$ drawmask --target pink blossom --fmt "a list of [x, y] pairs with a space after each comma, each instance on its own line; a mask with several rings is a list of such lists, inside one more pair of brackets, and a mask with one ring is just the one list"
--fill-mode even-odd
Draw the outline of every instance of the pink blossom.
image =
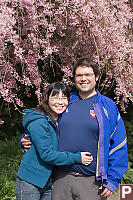
[[[45, 69], [46, 66], [50, 66], [49, 61], [50, 61], [58, 66], [64, 74], [62, 78], [63, 81], [68, 84], [73, 84], [71, 80], [72, 75], [73, 63], [80, 57], [89, 57], [98, 62], [101, 70], [101, 74], [106, 71], [106, 77], [101, 84], [101, 87], [105, 90], [109, 88], [114, 80], [116, 84], [115, 92], [116, 96], [116, 102], [119, 102], [122, 98], [121, 107], [123, 110], [129, 100], [133, 101], [132, 93], [133, 83], [132, 70], [133, 52], [132, 48], [133, 44], [132, 39], [131, 23], [132, 17], [132, 12], [127, 0], [93, 0], [89, 1], [81, 0], [62, 1], [26, 0], [0, 0], [0, 71], [1, 83], [0, 88], [1, 92], [1, 96], [5, 101], [15, 103], [16, 105], [23, 106], [22, 99], [18, 98], [17, 94], [21, 87], [25, 85], [25, 95], [30, 96], [30, 87], [35, 87], [37, 92], [43, 82], [48, 85], [48, 75]], [[41, 59], [45, 66], [38, 64]]]

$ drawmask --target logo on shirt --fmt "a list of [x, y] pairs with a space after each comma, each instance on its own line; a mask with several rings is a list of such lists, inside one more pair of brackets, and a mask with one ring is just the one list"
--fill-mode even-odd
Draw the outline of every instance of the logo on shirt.
[[67, 107], [66, 112], [70, 112], [69, 111]]
[[96, 117], [96, 115], [94, 111], [95, 110], [90, 110], [90, 114], [92, 118]]

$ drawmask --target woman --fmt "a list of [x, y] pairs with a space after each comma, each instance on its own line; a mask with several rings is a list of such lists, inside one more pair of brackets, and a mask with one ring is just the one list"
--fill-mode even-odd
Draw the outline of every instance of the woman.
[[15, 191], [17, 200], [51, 200], [51, 190], [52, 182], [51, 180], [53, 165], [68, 165], [76, 163], [81, 163], [87, 165], [92, 162], [92, 158], [87, 156], [88, 152], [76, 153], [76, 154], [68, 152], [57, 152], [58, 146], [58, 133], [57, 126], [58, 116], [65, 111], [68, 104], [69, 96], [69, 91], [67, 87], [62, 83], [57, 82], [48, 86], [45, 92], [40, 105], [35, 109], [25, 109], [23, 117], [23, 125], [26, 130], [27, 134], [27, 138], [31, 140], [32, 144], [30, 149], [25, 153], [23, 157], [17, 174], [17, 178], [15, 187]]

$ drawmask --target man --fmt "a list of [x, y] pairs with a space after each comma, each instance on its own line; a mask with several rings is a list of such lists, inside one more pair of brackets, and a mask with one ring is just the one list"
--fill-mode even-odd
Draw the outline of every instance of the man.
[[[73, 72], [77, 91], [71, 94], [71, 98], [68, 107], [61, 117], [59, 123], [59, 151], [65, 151], [74, 152], [83, 151], [90, 152], [93, 157], [93, 162], [89, 166], [85, 166], [77, 164], [70, 166], [61, 166], [56, 168], [54, 186], [52, 194], [52, 200], [92, 200], [105, 199], [115, 191], [123, 176], [128, 166], [128, 158], [125, 127], [115, 104], [112, 100], [102, 95], [95, 89], [96, 81], [98, 81], [99, 75], [98, 65], [92, 61], [86, 58], [82, 58], [76, 62]], [[24, 146], [26, 140], [24, 140], [23, 144]]]

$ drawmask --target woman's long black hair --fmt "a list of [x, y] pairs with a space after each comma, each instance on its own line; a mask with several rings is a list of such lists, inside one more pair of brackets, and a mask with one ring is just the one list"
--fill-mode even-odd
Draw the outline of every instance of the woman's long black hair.
[[42, 99], [40, 104], [35, 110], [45, 111], [43, 112], [50, 117], [52, 117], [50, 118], [54, 121], [52, 114], [52, 112], [50, 108], [49, 107], [49, 97], [52, 93], [52, 96], [58, 95], [60, 91], [64, 94], [63, 95], [67, 97], [69, 102], [70, 97], [70, 92], [68, 87], [64, 84], [60, 82], [55, 82], [53, 83], [48, 86], [47, 87], [44, 91], [42, 97]]

